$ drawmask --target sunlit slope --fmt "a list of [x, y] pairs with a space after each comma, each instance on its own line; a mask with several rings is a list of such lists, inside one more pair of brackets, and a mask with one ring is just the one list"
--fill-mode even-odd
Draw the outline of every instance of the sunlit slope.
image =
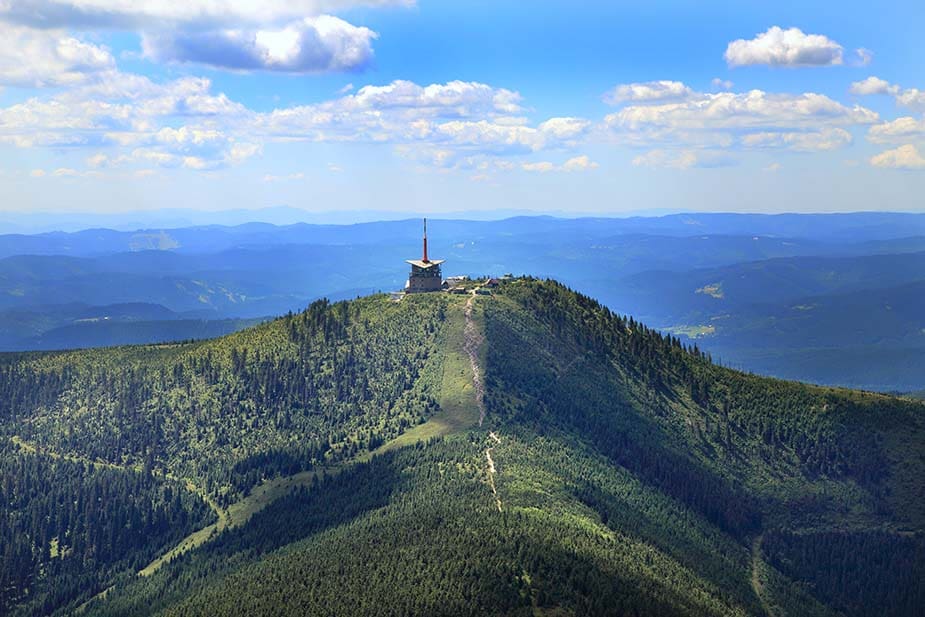
[[[257, 614], [485, 614], [845, 615], [913, 615], [922, 601], [925, 439], [923, 405], [883, 396], [769, 380], [730, 371], [631, 320], [616, 317], [591, 300], [550, 282], [517, 280], [476, 301], [483, 337], [480, 366], [486, 385], [486, 418], [481, 428], [471, 422], [435, 433], [437, 441], [400, 440], [368, 462], [348, 465], [273, 502], [249, 520], [143, 579], [117, 586], [106, 600], [90, 605], [90, 614], [250, 615]], [[433, 297], [428, 308], [445, 307], [442, 342], [451, 341], [463, 318], [458, 300]], [[439, 386], [468, 388], [464, 373], [444, 370], [451, 364], [443, 353]], [[432, 417], [436, 419], [453, 407], [442, 389]], [[402, 301], [396, 311], [418, 310]], [[257, 329], [237, 336], [260, 337]]]

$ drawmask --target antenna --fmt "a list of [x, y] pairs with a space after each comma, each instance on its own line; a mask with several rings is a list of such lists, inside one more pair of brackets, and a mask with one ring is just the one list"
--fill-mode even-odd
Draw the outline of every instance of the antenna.
[[423, 245], [423, 256], [422, 261], [425, 263], [429, 262], [428, 256], [427, 245], [427, 233], [426, 218], [424, 218], [424, 222]]

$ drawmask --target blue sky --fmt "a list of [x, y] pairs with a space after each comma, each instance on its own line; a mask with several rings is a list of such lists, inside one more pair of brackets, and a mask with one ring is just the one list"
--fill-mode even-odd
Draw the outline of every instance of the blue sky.
[[925, 178], [925, 44], [919, 28], [925, 13], [917, 4], [804, 3], [570, 2], [332, 0], [242, 1], [15, 0], [0, 7], [0, 209], [20, 211], [120, 211], [174, 207], [216, 209], [286, 205], [313, 210], [455, 211], [512, 208], [545, 211], [620, 213], [645, 210], [800, 211], [921, 210]]

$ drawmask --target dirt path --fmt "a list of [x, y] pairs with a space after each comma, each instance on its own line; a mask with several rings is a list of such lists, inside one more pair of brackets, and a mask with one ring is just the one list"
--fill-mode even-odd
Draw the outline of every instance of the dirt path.
[[475, 391], [476, 400], [479, 410], [479, 426], [482, 426], [485, 418], [484, 391], [484, 386], [482, 381], [478, 355], [483, 339], [472, 317], [473, 304], [477, 287], [468, 300], [465, 307], [465, 322], [464, 335], [465, 339], [464, 348], [469, 358], [473, 376], [473, 384]]
[[[482, 381], [481, 370], [479, 363], [479, 351], [484, 341], [484, 337], [479, 331], [472, 316], [473, 306], [478, 290], [481, 284], [470, 292], [470, 296], [465, 307], [465, 322], [464, 335], [465, 339], [464, 348], [469, 358], [472, 371], [472, 380], [479, 412], [479, 427], [483, 426], [486, 415], [486, 408], [484, 402], [484, 385]], [[498, 511], [502, 513], [503, 507], [495, 482], [496, 466], [492, 456], [493, 447], [488, 447], [485, 452], [488, 480]], [[500, 438], [491, 430], [488, 437], [497, 444], [501, 443]]]

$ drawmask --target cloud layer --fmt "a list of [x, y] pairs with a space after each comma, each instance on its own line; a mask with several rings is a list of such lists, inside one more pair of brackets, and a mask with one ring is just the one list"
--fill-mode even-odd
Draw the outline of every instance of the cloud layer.
[[299, 20], [307, 16], [314, 16], [361, 7], [413, 6], [414, 0], [264, 0], [257, 2], [250, 0], [168, 0], [150, 1], [128, 0], [2, 0], [0, 4], [0, 19], [36, 28], [55, 28], [68, 27], [91, 28], [149, 29], [155, 26], [166, 29], [179, 27], [208, 29], [252, 25], [282, 24]]

